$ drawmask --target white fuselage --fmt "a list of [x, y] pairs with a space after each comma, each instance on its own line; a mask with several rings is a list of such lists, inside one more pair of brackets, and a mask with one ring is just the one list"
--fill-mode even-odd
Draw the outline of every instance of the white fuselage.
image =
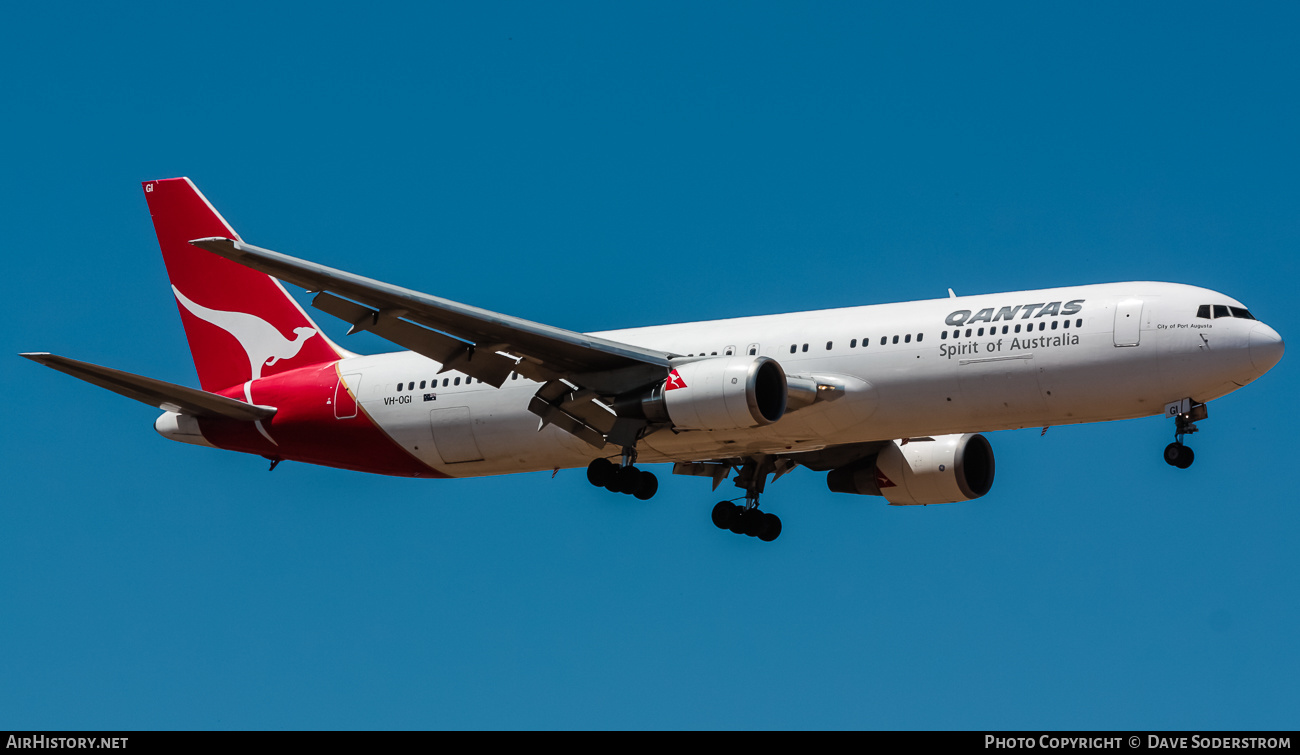
[[[1273, 365], [1251, 344], [1281, 342], [1275, 331], [1254, 319], [1197, 317], [1201, 305], [1243, 305], [1220, 293], [1178, 283], [1130, 282], [994, 294], [629, 329], [595, 334], [612, 340], [688, 356], [681, 360], [754, 354], [776, 359], [788, 375], [825, 378], [844, 388], [835, 398], [792, 411], [770, 426], [730, 431], [661, 431], [650, 434], [637, 446], [641, 463], [731, 458], [755, 454], [792, 454], [844, 444], [922, 436], [1114, 420], [1161, 414], [1167, 403], [1186, 398], [1205, 403], [1249, 383]], [[466, 477], [584, 466], [593, 458], [617, 453], [615, 446], [600, 450], [553, 426], [542, 427], [527, 407], [539, 384], [515, 375], [499, 389], [453, 372], [437, 373], [441, 365], [417, 354], [406, 352], [344, 359], [338, 369], [368, 415], [395, 441], [424, 462], [451, 477]]]

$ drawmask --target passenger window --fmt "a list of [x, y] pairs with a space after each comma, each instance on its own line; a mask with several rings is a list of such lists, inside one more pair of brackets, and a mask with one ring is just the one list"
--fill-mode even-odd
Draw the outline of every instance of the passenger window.
[[1213, 310], [1215, 319], [1223, 317], [1230, 317], [1227, 305], [1214, 305]]
[[1016, 324], [1014, 330], [1015, 333], [1020, 333], [1021, 331], [1021, 324]]
[[792, 344], [790, 348], [790, 353], [792, 354], [796, 353], [797, 349], [797, 345], [796, 344]]
[[968, 328], [967, 330], [966, 328], [965, 335], [966, 337], [970, 337], [972, 334], [972, 330]]
[[958, 338], [962, 335], [961, 334], [960, 330], [954, 330], [952, 336], [954, 339]]
[[906, 334], [904, 340], [905, 343], [910, 343], [911, 341], [911, 334]]
[[808, 350], [808, 344], [806, 343], [802, 345], [802, 352], [806, 353]]
[[857, 344], [857, 339], [852, 339], [850, 344], [851, 348], [856, 348]]
[[426, 386], [426, 381], [422, 380], [421, 382], [420, 380], [419, 387], [420, 389], [424, 389]]
[[1199, 305], [1196, 317], [1206, 319], [1211, 319], [1211, 309], [1210, 305], [1206, 304], [1207, 305]]
[[1082, 318], [1075, 320], [1075, 324], [1076, 328], [1078, 328], [1082, 326]]
[[403, 389], [403, 383], [398, 383], [396, 389], [400, 393]]
[[408, 390], [413, 390], [414, 388], [414, 383], [413, 381], [408, 384]]
[[880, 345], [886, 345], [887, 341], [887, 337], [882, 336], [880, 340]]
[[1071, 321], [1067, 320], [1063, 322], [1063, 327], [1067, 330], [1070, 326], [1070, 322]]
[[1042, 331], [1046, 329], [1046, 322], [1044, 322], [1040, 321], [1038, 325], [1039, 325], [1038, 330]]
[[941, 331], [941, 340], [946, 340], [948, 336], [948, 334], [946, 330], [945, 331]]
[[1056, 329], [1058, 328], [1058, 321], [1053, 320], [1051, 324], [1051, 329], [1055, 330]]
[[1004, 335], [1008, 333], [1008, 326], [1004, 325], [1003, 327], [1002, 325], [1002, 334], [1004, 334]]
[[922, 341], [924, 333], [921, 334], [917, 334], [917, 342], [919, 343]]
[[899, 336], [895, 335], [892, 338], [892, 343], [896, 345], [899, 341]]
[[983, 336], [986, 330], [982, 327], [978, 329], [977, 335], [979, 336]]
[[826, 344], [826, 350], [832, 350], [832, 346], [833, 342], [829, 341]]

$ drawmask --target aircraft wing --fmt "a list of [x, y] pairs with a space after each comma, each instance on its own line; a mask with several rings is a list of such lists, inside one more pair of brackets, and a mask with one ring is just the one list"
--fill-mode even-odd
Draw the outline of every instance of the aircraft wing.
[[204, 391], [47, 353], [22, 353], [21, 356], [82, 380], [165, 411], [181, 412], [198, 417], [220, 417], [243, 421], [266, 420], [278, 411], [273, 407], [251, 404]]
[[350, 333], [366, 330], [442, 364], [442, 371], [456, 370], [500, 388], [512, 371], [543, 383], [529, 408], [545, 422], [555, 424], [599, 448], [607, 441], [626, 445], [629, 435], [639, 430], [619, 420], [601, 399], [649, 386], [665, 379], [676, 355], [549, 326], [402, 288], [227, 238], [213, 237], [194, 240], [190, 244], [318, 294], [312, 306], [351, 323]]

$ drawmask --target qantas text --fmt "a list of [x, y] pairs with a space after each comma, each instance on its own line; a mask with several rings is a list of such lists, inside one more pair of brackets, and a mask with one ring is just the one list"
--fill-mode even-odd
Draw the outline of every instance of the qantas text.
[[1065, 302], [1036, 303], [1002, 307], [996, 311], [992, 308], [984, 308], [973, 314], [970, 310], [958, 310], [951, 313], [945, 318], [945, 323], [950, 326], [958, 326], [981, 322], [995, 322], [1001, 320], [1014, 320], [1019, 313], [1021, 319], [1057, 315], [1072, 315], [1081, 311], [1084, 299]]

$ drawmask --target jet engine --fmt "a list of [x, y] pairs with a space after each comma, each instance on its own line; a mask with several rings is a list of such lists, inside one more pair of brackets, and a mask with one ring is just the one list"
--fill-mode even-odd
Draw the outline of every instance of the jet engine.
[[832, 492], [882, 496], [892, 505], [924, 505], [965, 501], [983, 496], [991, 489], [995, 469], [994, 456], [990, 443], [980, 434], [961, 434], [934, 437], [914, 438], [890, 442], [878, 454], [829, 472], [826, 483]]
[[789, 389], [785, 373], [777, 361], [764, 356], [737, 356], [706, 359], [677, 365], [666, 380], [642, 395], [617, 401], [613, 407], [620, 416], [642, 416], [654, 422], [668, 422], [675, 428], [685, 430], [733, 430], [769, 425], [779, 420], [786, 412]]

